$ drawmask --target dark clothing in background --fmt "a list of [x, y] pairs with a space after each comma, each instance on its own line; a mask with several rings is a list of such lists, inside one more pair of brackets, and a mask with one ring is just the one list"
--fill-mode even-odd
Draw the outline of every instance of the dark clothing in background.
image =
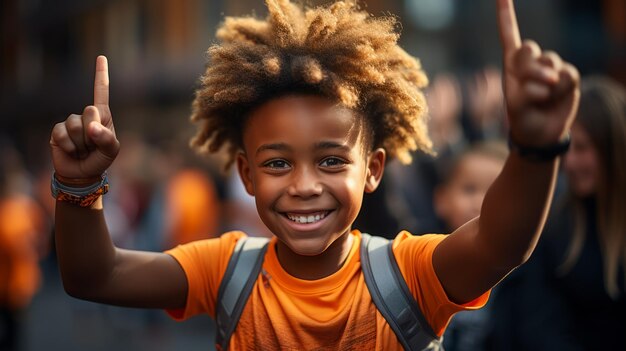
[[[557, 273], [557, 269], [564, 261], [574, 228], [574, 212], [571, 205], [563, 202], [555, 205], [538, 246], [528, 263], [516, 270], [497, 287], [493, 294], [491, 303], [492, 319], [490, 343], [493, 350], [622, 350], [626, 348], [626, 295], [622, 292], [616, 300], [611, 299], [605, 291], [603, 276], [603, 263], [598, 237], [595, 200], [586, 200], [584, 204], [587, 221], [585, 242], [578, 259], [570, 271], [562, 275]], [[622, 291], [624, 286], [623, 271], [620, 271], [618, 281]]]
[[18, 333], [19, 329], [18, 324], [18, 313], [5, 307], [0, 307], [0, 351], [13, 351], [18, 349], [18, 340], [19, 336]]

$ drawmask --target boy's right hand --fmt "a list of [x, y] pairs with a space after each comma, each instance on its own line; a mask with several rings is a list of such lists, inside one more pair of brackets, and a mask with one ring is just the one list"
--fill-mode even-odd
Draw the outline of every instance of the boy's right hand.
[[96, 69], [94, 87], [94, 105], [87, 106], [84, 110], [82, 115], [72, 114], [63, 122], [56, 124], [52, 130], [50, 143], [51, 147], [53, 165], [56, 173], [62, 177], [78, 180], [99, 177], [112, 163], [119, 151], [120, 144], [116, 136], [109, 104], [109, 81], [107, 60], [105, 56], [98, 56], [96, 63]]

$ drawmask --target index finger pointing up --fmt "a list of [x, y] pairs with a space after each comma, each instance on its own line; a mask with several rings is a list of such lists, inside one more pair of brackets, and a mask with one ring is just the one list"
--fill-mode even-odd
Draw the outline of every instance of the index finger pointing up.
[[509, 53], [521, 46], [521, 40], [513, 0], [497, 0], [498, 23], [501, 42], [505, 56]]
[[107, 58], [101, 55], [97, 57], [96, 64], [96, 68], [94, 86], [94, 105], [109, 105], [109, 84], [108, 65]]

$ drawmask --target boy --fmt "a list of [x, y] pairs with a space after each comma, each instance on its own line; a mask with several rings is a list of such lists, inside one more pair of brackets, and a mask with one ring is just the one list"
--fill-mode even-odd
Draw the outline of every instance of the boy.
[[[359, 10], [351, 0], [305, 11], [285, 0], [266, 0], [270, 15], [266, 21], [249, 18], [227, 18], [217, 35], [223, 43], [208, 50], [211, 60], [194, 103], [193, 120], [204, 122], [192, 144], [212, 152], [226, 146], [248, 192], [254, 195], [259, 215], [274, 235], [263, 262], [263, 273], [256, 283], [229, 344], [231, 349], [400, 349], [397, 339], [374, 306], [364, 284], [357, 252], [361, 236], [350, 228], [360, 208], [363, 193], [376, 190], [388, 155], [409, 162], [409, 150], [430, 148], [423, 121], [426, 106], [420, 90], [427, 82], [418, 62], [397, 46], [394, 18], [374, 18]], [[536, 43], [520, 41], [511, 0], [500, 0], [498, 16], [505, 56], [505, 87], [514, 149], [501, 174], [485, 197], [481, 215], [446, 237], [434, 235], [415, 237], [404, 231], [395, 238], [393, 251], [403, 276], [435, 334], [441, 335], [452, 313], [484, 305], [490, 288], [529, 257], [537, 239], [551, 198], [556, 168], [578, 101], [578, 73], [554, 53], [542, 53]], [[119, 305], [168, 309], [176, 319], [199, 313], [214, 315], [218, 287], [234, 245], [246, 234], [238, 232], [176, 248], [168, 253], [135, 252], [115, 248], [108, 237], [100, 195], [106, 191], [105, 171], [120, 150], [108, 104], [108, 79], [106, 58], [97, 58], [93, 106], [86, 107], [82, 115], [71, 115], [53, 128], [51, 143], [55, 174], [53, 186], [57, 196], [56, 228], [59, 262], [66, 291], [75, 297]]]

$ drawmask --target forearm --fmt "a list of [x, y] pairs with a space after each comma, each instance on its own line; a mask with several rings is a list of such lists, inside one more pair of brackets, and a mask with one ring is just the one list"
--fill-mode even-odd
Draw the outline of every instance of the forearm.
[[507, 161], [500, 175], [492, 185], [487, 193], [483, 202], [479, 223], [478, 240], [488, 248], [488, 254], [494, 261], [494, 268], [508, 271], [525, 262], [533, 251], [544, 225], [552, 200], [559, 160], [544, 162], [529, 161], [520, 157], [517, 153], [512, 152]]
[[[71, 295], [83, 299], [112, 304], [137, 307], [180, 308], [184, 306], [187, 294], [187, 282], [185, 273], [176, 260], [167, 254], [116, 249], [112, 242], [104, 218], [101, 198], [87, 208], [71, 204], [60, 198], [56, 205], [56, 246], [59, 264], [65, 289]], [[62, 185], [69, 189], [69, 195], [81, 198], [82, 205], [88, 203], [88, 196], [100, 193], [83, 194], [82, 190], [94, 191], [88, 186], [99, 180], [102, 191], [107, 179], [102, 177], [118, 154], [121, 145], [117, 139], [109, 105], [109, 83], [107, 59], [100, 55], [96, 61], [96, 73], [94, 87], [94, 104], [86, 107], [82, 115], [72, 114], [64, 121], [56, 124], [51, 132], [50, 144], [56, 184], [53, 188]], [[82, 191], [73, 194], [75, 189]]]
[[90, 295], [95, 291], [100, 289], [107, 281], [115, 265], [116, 249], [111, 241], [105, 221], [102, 206], [102, 200], [98, 199], [91, 207], [84, 208], [61, 201], [57, 201], [56, 207], [55, 232], [56, 249], [61, 273], [65, 289], [70, 294], [77, 297], [90, 299]]

